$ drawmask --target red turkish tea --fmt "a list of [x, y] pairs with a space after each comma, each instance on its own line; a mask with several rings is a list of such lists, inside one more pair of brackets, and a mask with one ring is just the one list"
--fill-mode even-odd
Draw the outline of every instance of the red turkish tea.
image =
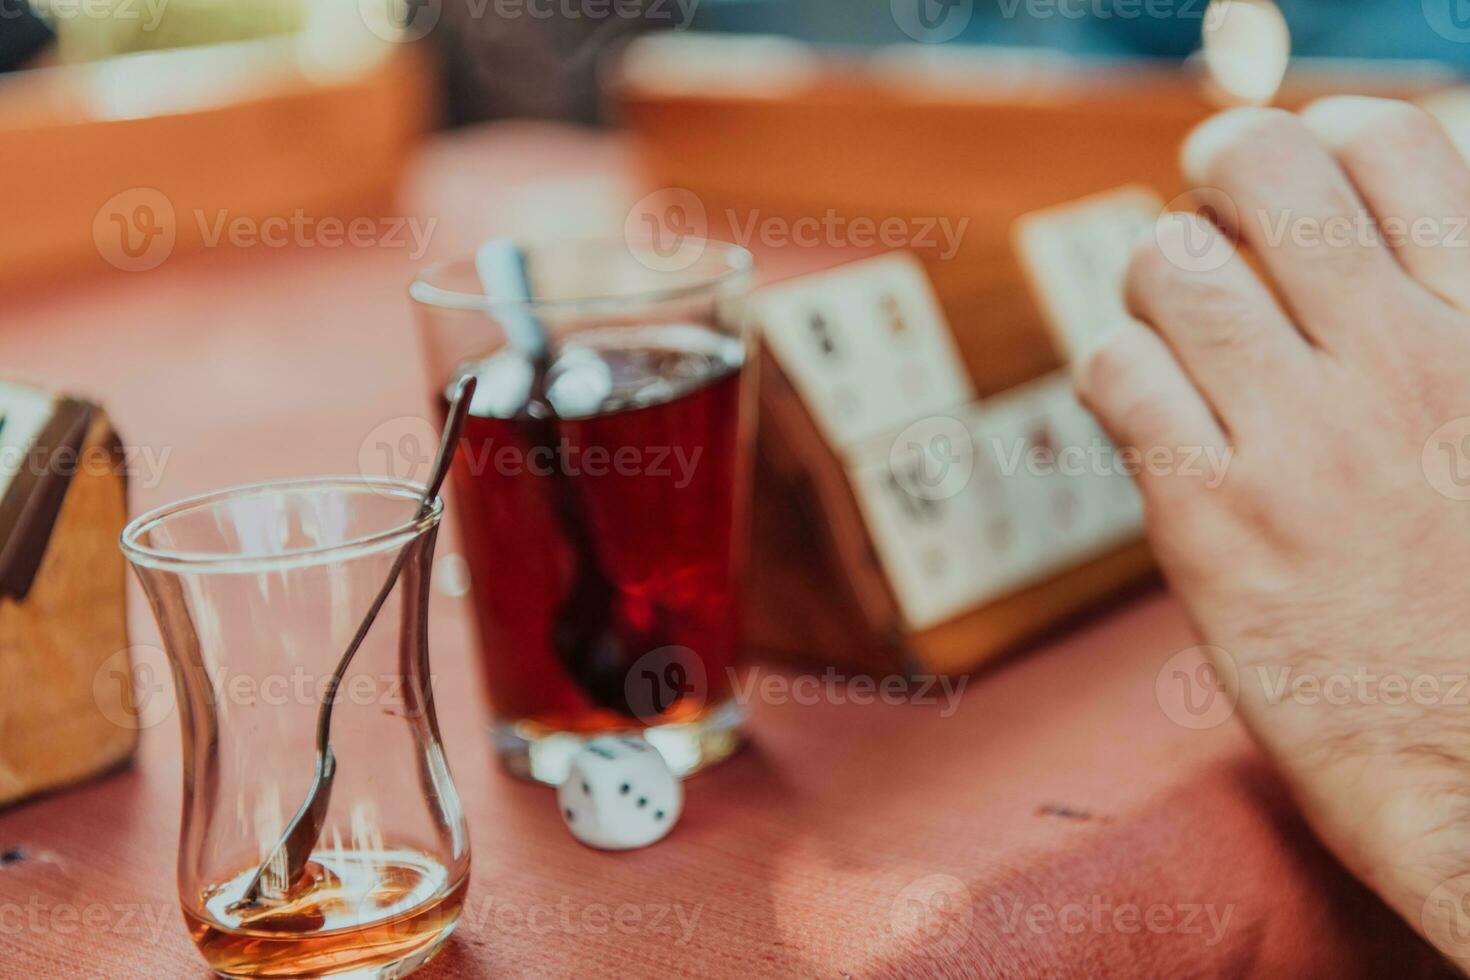
[[484, 676], [498, 723], [581, 733], [697, 720], [729, 697], [731, 665], [737, 653], [739, 577], [744, 556], [749, 456], [742, 341], [701, 326], [675, 325], [583, 331], [566, 341], [542, 376], [511, 350], [460, 366], [455, 377], [474, 372], [480, 389], [467, 420], [453, 471], [460, 531], [471, 574], [471, 593], [482, 635]]

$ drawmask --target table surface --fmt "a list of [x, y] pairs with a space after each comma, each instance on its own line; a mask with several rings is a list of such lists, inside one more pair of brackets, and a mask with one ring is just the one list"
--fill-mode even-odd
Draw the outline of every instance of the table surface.
[[[1313, 976], [1436, 975], [1442, 968], [1412, 934], [1317, 847], [1268, 767], [1235, 720], [1199, 730], [1155, 684], [1169, 659], [1196, 642], [1176, 602], [1156, 592], [971, 679], [959, 704], [859, 704], [851, 697], [756, 698], [750, 706], [750, 747], [734, 760], [689, 782], [686, 815], [664, 844], [624, 855], [590, 851], [561, 829], [551, 790], [515, 781], [493, 765], [473, 660], [475, 644], [464, 599], [436, 593], [432, 619], [435, 675], [466, 680], [437, 686], [443, 734], [472, 829], [473, 881], [462, 926], [424, 978], [503, 976]], [[165, 462], [159, 480], [134, 473], [133, 511], [231, 482], [355, 470], [365, 436], [387, 419], [429, 415], [404, 286], [423, 257], [388, 247], [222, 250], [172, 258], [159, 269], [0, 298], [5, 373], [96, 396], [109, 407], [128, 445], [151, 447]], [[0, 976], [204, 977], [177, 910], [173, 870], [180, 795], [180, 741], [172, 718], [145, 731], [136, 764], [83, 787], [0, 812], [0, 852], [16, 848], [22, 859], [0, 866]], [[407, 178], [400, 213], [435, 220], [428, 259], [467, 252], [479, 234], [619, 230], [632, 190], [628, 149], [613, 137], [520, 123], [435, 138]], [[129, 604], [135, 643], [156, 644], [156, 630], [135, 588]], [[833, 258], [806, 253], [767, 257], [786, 270]]]

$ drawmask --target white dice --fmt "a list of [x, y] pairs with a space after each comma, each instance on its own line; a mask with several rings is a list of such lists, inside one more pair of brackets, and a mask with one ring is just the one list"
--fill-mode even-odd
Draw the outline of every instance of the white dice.
[[573, 758], [567, 778], [558, 789], [558, 800], [563, 821], [578, 840], [596, 849], [617, 850], [640, 848], [652, 844], [667, 835], [681, 814], [683, 798], [681, 785], [658, 752], [644, 740], [630, 737], [608, 736], [592, 739]]

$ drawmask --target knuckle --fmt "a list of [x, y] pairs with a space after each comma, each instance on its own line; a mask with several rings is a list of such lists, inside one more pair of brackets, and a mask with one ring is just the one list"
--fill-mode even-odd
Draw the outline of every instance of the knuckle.
[[1147, 389], [1137, 388], [1127, 393], [1119, 405], [1116, 414], [1119, 430], [1135, 435], [1135, 442], [1148, 443], [1150, 434], [1155, 435], [1171, 431], [1175, 421], [1168, 406]]
[[1391, 150], [1410, 151], [1420, 149], [1441, 138], [1441, 126], [1427, 111], [1411, 103], [1399, 100], [1344, 96], [1320, 99], [1305, 110], [1306, 117], [1326, 121], [1318, 126], [1331, 134], [1330, 139], [1346, 152], [1370, 150], [1376, 154]]
[[1137, 361], [1135, 340], [1129, 336], [1133, 329], [1143, 329], [1130, 326], [1121, 330], [1107, 341], [1096, 348], [1088, 355], [1079, 374], [1079, 390], [1090, 405], [1111, 404], [1115, 401], [1114, 394], [1128, 390], [1133, 384], [1133, 375]]
[[1159, 232], [1160, 239], [1156, 242], [1150, 241], [1142, 242], [1135, 246], [1130, 256], [1125, 275], [1125, 293], [1131, 305], [1142, 308], [1147, 308], [1149, 298], [1158, 290], [1167, 290], [1178, 270], [1167, 258], [1164, 252], [1165, 242], [1163, 236], [1167, 233], [1161, 224]]
[[1206, 348], [1224, 351], [1236, 351], [1250, 346], [1252, 341], [1259, 333], [1259, 325], [1254, 318], [1242, 305], [1236, 295], [1213, 283], [1201, 283], [1192, 291], [1193, 329], [1195, 342]]

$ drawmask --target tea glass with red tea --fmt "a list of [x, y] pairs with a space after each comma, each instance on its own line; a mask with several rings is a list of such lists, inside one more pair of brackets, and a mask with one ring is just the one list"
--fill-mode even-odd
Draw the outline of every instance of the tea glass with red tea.
[[[731, 245], [685, 240], [675, 250], [660, 250], [654, 242], [584, 241], [524, 246], [523, 288], [486, 292], [470, 259], [428, 268], [411, 287], [433, 393], [442, 410], [457, 379], [472, 373], [479, 381], [451, 476], [457, 520], [480, 634], [483, 675], [499, 757], [512, 773], [550, 783], [560, 783], [571, 755], [590, 736], [621, 731], [641, 732], [681, 775], [728, 757], [739, 744], [741, 712], [733, 700], [731, 671], [739, 646], [740, 582], [746, 554], [754, 400], [754, 361], [741, 310], [753, 268], [749, 252]], [[513, 342], [516, 317], [534, 324], [550, 342], [545, 357], [532, 357]]]

